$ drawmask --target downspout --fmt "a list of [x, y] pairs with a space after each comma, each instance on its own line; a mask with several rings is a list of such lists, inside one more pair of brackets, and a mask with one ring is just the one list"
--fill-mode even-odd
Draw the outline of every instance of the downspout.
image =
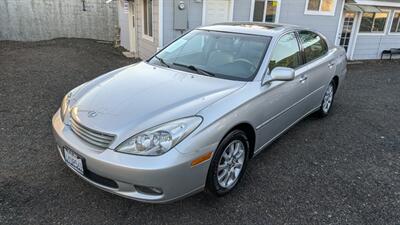
[[354, 60], [354, 52], [357, 44], [358, 36], [359, 31], [362, 17], [362, 13], [357, 12], [357, 20], [355, 24], [356, 25], [355, 29], [354, 44], [353, 42], [350, 56], [350, 60]]

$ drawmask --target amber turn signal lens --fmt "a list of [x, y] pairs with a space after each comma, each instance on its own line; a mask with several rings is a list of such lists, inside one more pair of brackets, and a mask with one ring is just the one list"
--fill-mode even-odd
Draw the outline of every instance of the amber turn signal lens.
[[200, 164], [205, 161], [206, 161], [211, 158], [212, 154], [211, 150], [210, 152], [208, 152], [205, 154], [204, 154], [193, 160], [192, 159], [191, 166], [193, 167]]

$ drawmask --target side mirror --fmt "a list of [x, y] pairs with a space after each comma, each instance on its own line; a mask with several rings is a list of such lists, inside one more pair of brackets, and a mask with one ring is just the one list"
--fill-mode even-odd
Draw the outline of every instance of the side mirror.
[[266, 76], [265, 75], [263, 84], [272, 82], [273, 81], [289, 81], [294, 79], [295, 77], [295, 70], [291, 68], [283, 67], [275, 67], [271, 72], [269, 76]]

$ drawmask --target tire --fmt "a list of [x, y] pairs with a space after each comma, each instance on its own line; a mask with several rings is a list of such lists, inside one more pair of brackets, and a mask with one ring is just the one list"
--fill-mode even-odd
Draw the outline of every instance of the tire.
[[[248, 139], [244, 131], [238, 130], [234, 130], [224, 137], [217, 149], [211, 162], [207, 177], [206, 186], [206, 191], [211, 193], [217, 196], [222, 196], [228, 193], [234, 189], [238, 184], [242, 177], [245, 171], [249, 157], [249, 151], [250, 147]], [[240, 163], [241, 164], [240, 171], [239, 168]]]
[[332, 80], [329, 85], [325, 92], [322, 100], [321, 105], [318, 111], [317, 110], [317, 115], [320, 117], [326, 117], [329, 113], [332, 107], [336, 90], [336, 82], [333, 80]]

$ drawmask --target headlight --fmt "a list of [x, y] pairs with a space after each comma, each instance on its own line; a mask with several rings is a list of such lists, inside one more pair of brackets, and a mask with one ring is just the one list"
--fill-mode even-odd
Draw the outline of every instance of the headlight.
[[116, 151], [131, 154], [152, 156], [159, 155], [163, 154], [171, 149], [186, 137], [198, 127], [202, 121], [202, 117], [194, 116], [173, 121], [151, 128], [133, 136], [125, 141], [116, 148]]
[[64, 121], [66, 113], [67, 113], [69, 109], [69, 105], [71, 94], [71, 92], [67, 94], [63, 99], [61, 105], [60, 114], [61, 112], [61, 117], [62, 121]]

